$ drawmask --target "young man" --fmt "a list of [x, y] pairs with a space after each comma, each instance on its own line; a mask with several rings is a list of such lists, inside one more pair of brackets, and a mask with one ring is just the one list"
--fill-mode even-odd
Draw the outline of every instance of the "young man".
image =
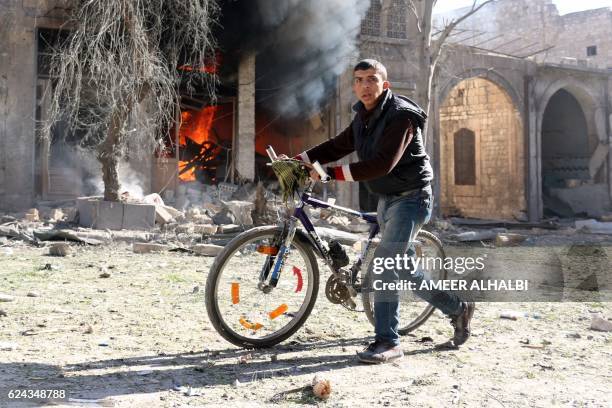
[[[307, 163], [317, 161], [322, 164], [335, 161], [355, 151], [359, 158], [359, 162], [327, 168], [328, 174], [334, 179], [344, 181], [363, 181], [369, 190], [379, 196], [377, 215], [383, 237], [373, 257], [393, 257], [405, 254], [414, 254], [410, 244], [420, 229], [431, 218], [433, 199], [430, 183], [433, 178], [433, 172], [424, 148], [419, 120], [425, 117], [424, 112], [415, 104], [407, 98], [395, 95], [391, 92], [386, 69], [379, 61], [367, 59], [360, 62], [354, 67], [353, 90], [359, 101], [352, 107], [356, 114], [351, 124], [337, 136], [296, 156]], [[375, 290], [375, 341], [357, 355], [360, 361], [371, 363], [389, 362], [402, 357], [398, 332], [399, 320], [399, 295], [397, 291]], [[454, 294], [436, 290], [423, 291], [415, 290], [416, 294], [449, 316], [454, 327], [454, 336], [451, 341], [456, 347], [464, 343], [470, 335], [470, 323], [475, 307], [473, 302], [463, 302]], [[387, 268], [381, 275], [370, 275], [386, 283], [398, 281], [401, 271]], [[415, 283], [417, 289], [424, 278], [422, 271], [414, 271], [403, 277]], [[311, 169], [311, 177], [318, 179], [318, 173]]]

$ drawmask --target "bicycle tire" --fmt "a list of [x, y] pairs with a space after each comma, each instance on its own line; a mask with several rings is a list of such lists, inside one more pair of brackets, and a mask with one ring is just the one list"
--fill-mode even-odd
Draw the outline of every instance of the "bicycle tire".
[[205, 291], [205, 299], [207, 312], [212, 325], [223, 338], [235, 345], [246, 348], [262, 348], [271, 347], [287, 339], [300, 329], [309, 316], [316, 301], [319, 287], [319, 273], [316, 258], [309, 241], [296, 231], [292, 244], [306, 255], [305, 261], [312, 270], [312, 287], [309, 298], [305, 300], [306, 308], [301, 316], [286, 330], [277, 335], [275, 333], [260, 339], [254, 339], [242, 336], [233, 331], [225, 322], [221, 316], [216, 293], [217, 281], [225, 263], [245, 244], [255, 239], [281, 233], [283, 228], [279, 226], [264, 226], [251, 229], [233, 238], [216, 257], [208, 276]]
[[[415, 330], [427, 321], [436, 308], [429, 304], [427, 304], [423, 311], [410, 323], [398, 329], [398, 333], [401, 335], [405, 335]], [[426, 240], [435, 247], [438, 254], [444, 260], [446, 256], [441, 241], [433, 234], [427, 231], [421, 229], [417, 235], [417, 240]], [[370, 293], [366, 290], [362, 290], [362, 299], [364, 310], [369, 322], [375, 327], [375, 323], [373, 305], [370, 298]], [[367, 288], [369, 284], [366, 271], [367, 271], [367, 266], [362, 269], [363, 272], [362, 277], [363, 287]], [[446, 279], [448, 273], [446, 269], [442, 268], [442, 272], [439, 279]]]

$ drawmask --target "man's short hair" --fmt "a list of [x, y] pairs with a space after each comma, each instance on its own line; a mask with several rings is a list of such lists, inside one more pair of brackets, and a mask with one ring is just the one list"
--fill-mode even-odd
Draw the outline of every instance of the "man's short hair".
[[385, 66], [380, 62], [376, 60], [372, 59], [365, 59], [358, 62], [355, 66], [353, 71], [373, 69], [375, 69], [376, 73], [379, 73], [384, 81], [388, 80], [387, 79], [387, 71]]

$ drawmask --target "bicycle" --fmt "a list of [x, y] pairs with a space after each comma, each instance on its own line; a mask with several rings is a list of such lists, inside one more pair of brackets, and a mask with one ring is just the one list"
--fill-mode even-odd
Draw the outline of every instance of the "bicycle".
[[[374, 326], [373, 291], [361, 290], [369, 285], [367, 268], [373, 257], [379, 227], [375, 213], [364, 213], [323, 201], [311, 195], [316, 182], [310, 178], [302, 189], [297, 191], [298, 199], [292, 214], [281, 219], [278, 225], [255, 227], [234, 237], [216, 257], [209, 274], [205, 291], [206, 307], [211, 323], [223, 338], [240, 347], [253, 348], [271, 347], [289, 338], [305, 323], [315, 304], [319, 289], [319, 272], [316, 256], [322, 259], [331, 272], [325, 287], [325, 294], [330, 302], [341, 305], [350, 310], [358, 311], [355, 299], [360, 293], [364, 311], [370, 323]], [[326, 209], [365, 220], [370, 226], [368, 236], [357, 258], [349, 268], [345, 268], [350, 262], [341, 245], [333, 240], [326, 248], [304, 208], [308, 207]], [[409, 298], [408, 307], [401, 302], [402, 319], [408, 318], [408, 324], [400, 324], [400, 334], [405, 335], [422, 325], [433, 313], [434, 307], [425, 302], [417, 303], [411, 298], [412, 294], [404, 292], [403, 296]], [[421, 229], [414, 243], [415, 256], [439, 257], [445, 259], [444, 249], [437, 236]], [[428, 279], [446, 279], [447, 271], [442, 267], [431, 271], [424, 271]], [[318, 163], [312, 163], [324, 183], [329, 182], [329, 177]], [[271, 146], [267, 148], [272, 164], [278, 159]], [[298, 228], [298, 221], [303, 226], [304, 230]], [[291, 265], [288, 273], [286, 265]]]

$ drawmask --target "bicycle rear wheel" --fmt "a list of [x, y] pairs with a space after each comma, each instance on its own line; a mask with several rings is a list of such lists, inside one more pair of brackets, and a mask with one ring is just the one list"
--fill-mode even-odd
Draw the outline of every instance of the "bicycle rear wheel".
[[261, 272], [268, 258], [278, 250], [279, 242], [284, 242], [283, 229], [278, 226], [266, 226], [252, 229], [233, 238], [215, 259], [208, 276], [205, 293], [207, 311], [211, 322], [217, 331], [227, 340], [237, 346], [251, 348], [270, 347], [288, 338], [300, 328], [308, 317], [314, 305], [318, 291], [319, 275], [316, 259], [309, 242], [296, 232], [288, 254], [277, 286], [267, 293], [258, 287]]
[[[433, 306], [417, 297], [412, 291], [402, 291], [400, 294], [400, 323], [398, 331], [400, 335], [405, 335], [413, 331], [427, 321], [435, 309]], [[417, 257], [446, 259], [443, 247], [439, 239], [433, 234], [424, 230], [420, 230], [416, 238], [415, 248]], [[362, 290], [362, 300], [366, 315], [371, 324], [375, 326], [374, 311], [374, 292], [369, 290]], [[423, 269], [424, 274], [426, 279], [439, 280], [446, 279], [447, 275], [447, 270], [442, 267], [427, 269]], [[364, 267], [362, 270], [362, 287], [366, 288], [370, 287], [369, 277], [367, 272], [368, 268]]]

